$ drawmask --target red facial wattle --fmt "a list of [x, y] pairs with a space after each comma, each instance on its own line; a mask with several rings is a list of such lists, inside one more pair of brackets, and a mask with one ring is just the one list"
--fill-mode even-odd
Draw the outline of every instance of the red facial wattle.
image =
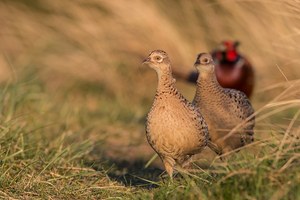
[[226, 54], [226, 60], [232, 62], [236, 61], [236, 60], [238, 56], [237, 52], [234, 50], [229, 50], [231, 51], [227, 51]]

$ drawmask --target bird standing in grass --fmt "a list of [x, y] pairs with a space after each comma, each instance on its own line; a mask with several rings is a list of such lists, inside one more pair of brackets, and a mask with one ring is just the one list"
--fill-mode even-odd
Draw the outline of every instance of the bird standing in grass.
[[[221, 86], [217, 80], [215, 72], [215, 66], [211, 55], [206, 53], [200, 53], [198, 56], [194, 65], [196, 68], [199, 74], [197, 81], [197, 87], [195, 96], [193, 102], [196, 106], [200, 108], [203, 116], [208, 125], [208, 128], [212, 142], [216, 144], [223, 152], [227, 152], [242, 146], [253, 141], [253, 129], [255, 125], [255, 119], [253, 115], [254, 111], [247, 97], [244, 93], [237, 90], [224, 88]], [[239, 129], [238, 126], [242, 126]], [[235, 128], [237, 130], [231, 130]]]
[[175, 80], [172, 75], [171, 64], [167, 53], [161, 50], [156, 50], [151, 52], [147, 59], [142, 62], [156, 71], [158, 78], [158, 84], [152, 108], [148, 114], [146, 124], [146, 133], [147, 139], [152, 148], [154, 149], [161, 159], [169, 176], [172, 178], [175, 163], [183, 167], [188, 163], [191, 156], [200, 152], [207, 146], [209, 136], [207, 125], [198, 108], [188, 101], [183, 96], [175, 87]]
[[[238, 51], [239, 42], [235, 41], [231, 41], [227, 40], [222, 42], [219, 47], [212, 51], [212, 56], [215, 63], [215, 71], [217, 79], [220, 85], [225, 88], [229, 88], [238, 90], [244, 92], [248, 98], [251, 97], [254, 87], [254, 79], [255, 75], [254, 73], [254, 69], [250, 63], [247, 58]], [[188, 74], [184, 74], [180, 71], [176, 70], [174, 73], [175, 77], [181, 78], [189, 82], [196, 83], [198, 76], [198, 71], [192, 71]]]

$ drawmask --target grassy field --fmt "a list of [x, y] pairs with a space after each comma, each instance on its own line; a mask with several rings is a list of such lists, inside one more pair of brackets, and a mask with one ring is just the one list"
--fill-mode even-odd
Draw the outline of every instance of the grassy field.
[[[7, 199], [227, 199], [300, 199], [300, 73], [299, 66], [300, 22], [300, 5], [298, 1], [289, 0], [273, 1], [204, 0], [192, 1], [116, 1], [78, 0], [74, 1], [26, 0], [0, 0], [0, 199]], [[169, 53], [175, 68], [187, 73], [191, 70], [196, 54], [214, 48], [222, 39], [238, 39], [241, 43], [241, 49], [255, 66], [256, 74], [256, 84], [255, 93], [251, 100], [256, 110], [257, 120], [255, 142], [238, 152], [232, 152], [224, 162], [205, 155], [195, 165], [196, 173], [179, 172], [172, 183], [167, 178], [158, 159], [154, 160], [148, 168], [144, 166], [155, 154], [146, 141], [144, 129], [145, 116], [151, 106], [156, 86], [156, 75], [152, 70], [142, 70], [141, 62], [152, 49], [164, 49]], [[177, 86], [186, 97], [191, 100], [195, 89], [193, 85], [178, 81]]]

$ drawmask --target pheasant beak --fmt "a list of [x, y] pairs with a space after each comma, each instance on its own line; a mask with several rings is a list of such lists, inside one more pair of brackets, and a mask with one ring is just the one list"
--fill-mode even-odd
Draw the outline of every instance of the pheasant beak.
[[195, 65], [200, 65], [200, 60], [201, 59], [197, 58], [194, 64]]
[[150, 63], [151, 61], [151, 60], [149, 56], [148, 58], [144, 59], [142, 63], [143, 65], [146, 64]]
[[151, 62], [149, 57], [143, 60], [141, 65], [139, 66], [139, 70], [140, 72], [144, 70], [144, 66], [147, 65]]
[[197, 57], [195, 62], [194, 65], [200, 65], [200, 53]]

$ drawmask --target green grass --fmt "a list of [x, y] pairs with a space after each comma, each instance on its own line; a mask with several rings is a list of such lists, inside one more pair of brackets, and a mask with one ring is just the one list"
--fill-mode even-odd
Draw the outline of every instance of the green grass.
[[[30, 73], [22, 72], [25, 77], [21, 77], [19, 81], [1, 86], [0, 108], [1, 112], [0, 153], [1, 160], [0, 165], [0, 195], [4, 198], [44, 198], [67, 199], [73, 198], [80, 199], [114, 198], [129, 199], [226, 199], [297, 199], [300, 195], [300, 150], [299, 141], [292, 137], [287, 137], [285, 141], [281, 140], [282, 134], [274, 132], [274, 136], [262, 140], [255, 145], [257, 150], [248, 152], [244, 150], [229, 157], [226, 162], [217, 162], [210, 167], [191, 174], [183, 172], [177, 175], [172, 184], [166, 177], [161, 178], [162, 171], [157, 171], [153, 166], [148, 169], [143, 168], [147, 160], [135, 158], [132, 163], [110, 159], [104, 153], [109, 150], [110, 146], [105, 145], [107, 138], [125, 133], [117, 129], [109, 129], [112, 125], [128, 131], [137, 130], [143, 138], [143, 122], [135, 114], [140, 108], [130, 110], [118, 102], [117, 98], [106, 94], [101, 87], [87, 87], [86, 83], [76, 83], [76, 89], [67, 88], [60, 91], [53, 91], [47, 88], [38, 77], [32, 77]], [[281, 117], [292, 117], [296, 114], [294, 109]], [[90, 109], [88, 103], [92, 99], [97, 101]], [[105, 104], [112, 112], [101, 108]], [[290, 124], [299, 122], [290, 120]], [[114, 109], [119, 111], [116, 115]]]
[[[286, 0], [282, 3], [267, 1], [240, 1], [202, 0], [190, 2], [179, 0], [173, 3], [169, 1], [137, 2], [125, 6], [113, 1], [99, 1], [88, 0], [84, 3], [77, 1], [13, 1], [1, 0], [0, 17], [4, 23], [1, 29], [0, 80], [0, 198], [7, 199], [219, 199], [279, 199], [300, 199], [300, 155], [299, 85], [299, 62], [298, 4], [290, 0]], [[257, 73], [256, 90], [252, 100], [257, 113], [255, 143], [244, 149], [227, 156], [226, 161], [214, 160], [212, 164], [200, 161], [194, 164], [195, 172], [179, 172], [171, 183], [161, 168], [161, 162], [156, 159], [148, 168], [144, 167], [154, 154], [145, 139], [144, 123], [146, 114], [151, 106], [156, 84], [156, 76], [152, 70], [143, 71], [139, 64], [151, 49], [164, 48], [170, 55], [175, 67], [189, 71], [197, 53], [213, 48], [219, 41], [228, 38], [240, 39], [242, 50], [254, 64]], [[194, 86], [178, 81], [177, 86], [190, 100], [194, 92]]]

